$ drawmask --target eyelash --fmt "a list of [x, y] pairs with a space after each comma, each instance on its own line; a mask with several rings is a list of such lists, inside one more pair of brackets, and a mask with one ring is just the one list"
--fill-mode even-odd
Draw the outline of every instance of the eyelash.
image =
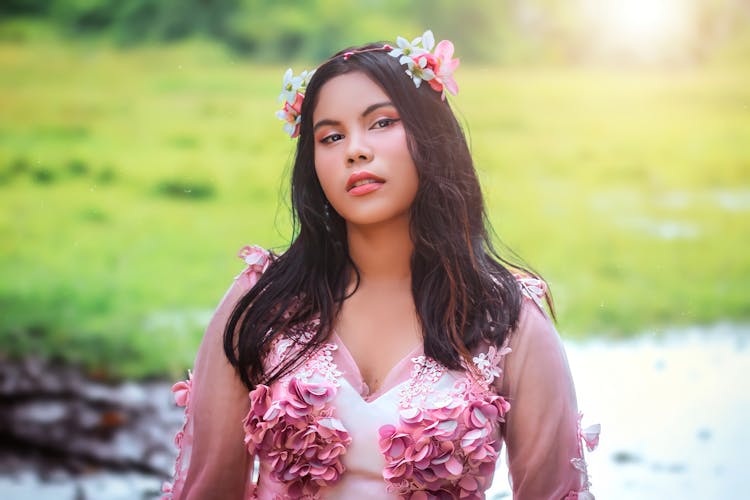
[[[386, 128], [401, 120], [398, 118], [383, 118], [378, 120], [377, 120], [372, 128], [380, 128], [378, 129]], [[342, 134], [332, 134], [325, 137], [320, 140], [321, 143], [328, 144], [341, 140]], [[336, 141], [332, 139], [337, 138]], [[382, 124], [385, 122], [385, 125]]]
[[332, 134], [330, 135], [325, 137], [320, 140], [320, 142], [325, 144], [329, 144], [336, 141], [333, 140], [333, 138], [340, 138], [343, 136], [340, 134]]
[[400, 119], [388, 118], [384, 118], [377, 120], [374, 125], [378, 125], [382, 123], [382, 122], [386, 122], [387, 124], [386, 126], [378, 127], [379, 128], [384, 128], [393, 124], [394, 123], [395, 123]]

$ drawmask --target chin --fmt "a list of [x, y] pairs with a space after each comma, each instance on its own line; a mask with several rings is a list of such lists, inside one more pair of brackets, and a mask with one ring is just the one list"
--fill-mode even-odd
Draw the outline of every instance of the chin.
[[368, 226], [399, 222], [400, 221], [408, 220], [409, 215], [408, 211], [404, 212], [380, 211], [369, 211], [365, 213], [356, 213], [342, 214], [342, 216], [348, 225], [363, 226]]

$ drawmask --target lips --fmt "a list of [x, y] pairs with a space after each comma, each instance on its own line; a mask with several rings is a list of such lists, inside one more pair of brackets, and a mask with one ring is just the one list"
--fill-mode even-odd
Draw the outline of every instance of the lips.
[[360, 171], [352, 174], [349, 178], [346, 184], [346, 190], [349, 191], [360, 186], [371, 184], [382, 184], [386, 181], [378, 176], [367, 171]]

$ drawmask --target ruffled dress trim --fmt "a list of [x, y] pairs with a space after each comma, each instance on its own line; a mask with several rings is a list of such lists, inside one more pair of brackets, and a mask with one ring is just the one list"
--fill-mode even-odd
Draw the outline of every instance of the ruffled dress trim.
[[174, 384], [171, 389], [177, 405], [185, 408], [184, 415], [184, 421], [182, 429], [175, 435], [174, 442], [178, 450], [178, 454], [175, 463], [174, 473], [172, 481], [165, 481], [162, 485], [161, 491], [163, 495], [160, 500], [171, 500], [180, 496], [186, 479], [189, 462], [189, 457], [193, 439], [192, 424], [192, 414], [190, 402], [190, 397], [192, 389], [192, 381], [193, 375], [191, 371], [188, 371], [188, 379]]
[[564, 500], [595, 500], [594, 496], [589, 490], [591, 486], [588, 476], [587, 465], [584, 459], [584, 446], [590, 453], [598, 446], [601, 427], [600, 424], [594, 424], [583, 429], [581, 425], [583, 413], [579, 413], [577, 424], [578, 448], [578, 456], [570, 460], [572, 466], [580, 473], [580, 488], [576, 491], [570, 491]]

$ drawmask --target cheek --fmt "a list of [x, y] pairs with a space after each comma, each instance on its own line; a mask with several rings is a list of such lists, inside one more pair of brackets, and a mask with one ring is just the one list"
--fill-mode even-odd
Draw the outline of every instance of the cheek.
[[381, 151], [387, 159], [388, 163], [393, 166], [390, 173], [398, 179], [398, 190], [402, 199], [410, 204], [416, 195], [418, 189], [419, 181], [418, 173], [411, 154], [406, 143], [406, 139], [404, 135], [398, 135], [382, 145]]
[[405, 182], [405, 186], [407, 190], [412, 191], [416, 193], [419, 183], [419, 177], [417, 169], [410, 152], [406, 146], [393, 153], [397, 154], [398, 164], [403, 165], [404, 170], [403, 175]]
[[398, 158], [399, 163], [402, 164], [409, 165], [414, 171], [414, 175], [416, 175], [416, 168], [410, 151], [407, 143], [407, 139], [404, 132], [402, 130], [400, 135], [399, 133], [398, 140], [390, 141], [390, 153], [394, 158]]

